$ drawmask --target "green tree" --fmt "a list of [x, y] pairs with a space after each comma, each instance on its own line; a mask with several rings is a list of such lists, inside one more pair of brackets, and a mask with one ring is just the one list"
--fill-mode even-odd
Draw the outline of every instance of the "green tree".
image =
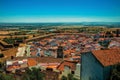
[[73, 80], [73, 75], [72, 74], [68, 74], [68, 80]]
[[0, 58], [5, 57], [3, 56], [5, 55], [0, 53]]
[[14, 75], [12, 74], [7, 75], [2, 73], [0, 73], [0, 80], [15, 80]]
[[61, 80], [67, 80], [67, 77], [66, 76], [62, 76]]
[[79, 80], [75, 78], [74, 78], [73, 74], [68, 74], [68, 80]]
[[25, 74], [22, 76], [23, 80], [44, 80], [45, 75], [42, 73], [41, 73], [39, 68], [34, 68], [30, 69], [27, 69]]

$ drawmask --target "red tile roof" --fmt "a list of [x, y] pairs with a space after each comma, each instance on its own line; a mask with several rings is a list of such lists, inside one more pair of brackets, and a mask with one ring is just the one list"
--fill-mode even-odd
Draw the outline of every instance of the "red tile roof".
[[37, 60], [39, 63], [60, 63], [64, 60], [62, 58], [58, 58], [48, 57], [38, 57]]
[[64, 66], [69, 66], [70, 67], [72, 71], [74, 71], [76, 67], [76, 63], [75, 62], [67, 61], [63, 61], [57, 68], [58, 70], [63, 71], [64, 70]]
[[97, 59], [103, 66], [108, 66], [113, 65], [119, 63], [120, 63], [120, 49], [111, 49], [109, 50], [96, 50], [92, 51], [93, 54]]
[[29, 68], [30, 66], [34, 66], [38, 64], [37, 63], [35, 59], [36, 58], [28, 58], [28, 64]]

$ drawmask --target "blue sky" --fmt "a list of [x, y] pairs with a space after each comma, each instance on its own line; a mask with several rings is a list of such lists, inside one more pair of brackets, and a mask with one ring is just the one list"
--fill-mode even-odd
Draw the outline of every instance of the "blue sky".
[[120, 22], [120, 0], [0, 0], [0, 22], [97, 22]]

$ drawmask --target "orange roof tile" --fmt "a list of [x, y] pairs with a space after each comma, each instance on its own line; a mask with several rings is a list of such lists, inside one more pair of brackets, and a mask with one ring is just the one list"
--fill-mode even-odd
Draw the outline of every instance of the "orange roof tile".
[[104, 66], [114, 65], [115, 64], [120, 63], [120, 49], [111, 49], [109, 50], [96, 50], [92, 51], [93, 55], [99, 60], [97, 61], [101, 61], [99, 62]]
[[47, 66], [47, 68], [52, 68], [53, 69], [57, 67], [58, 66]]
[[60, 63], [64, 60], [60, 58], [47, 57], [38, 57], [37, 60], [39, 63]]
[[64, 66], [68, 66], [72, 69], [70, 70], [75, 70], [76, 65], [75, 62], [67, 61], [63, 61], [57, 68], [58, 70], [63, 71], [64, 70]]
[[36, 58], [28, 58], [28, 66], [30, 67], [31, 66], [35, 66], [37, 63], [35, 59]]

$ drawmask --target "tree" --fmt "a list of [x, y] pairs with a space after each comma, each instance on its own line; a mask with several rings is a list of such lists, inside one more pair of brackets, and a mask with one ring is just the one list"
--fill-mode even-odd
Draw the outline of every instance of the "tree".
[[75, 78], [74, 79], [73, 74], [68, 74], [68, 76], [67, 77], [63, 75], [61, 79], [62, 80], [79, 80]]
[[22, 77], [23, 80], [44, 80], [44, 74], [40, 72], [40, 69], [38, 68], [34, 68], [30, 69], [27, 69], [26, 72]]
[[62, 76], [61, 80], [67, 80], [67, 77], [66, 76]]
[[73, 75], [72, 74], [68, 74], [68, 80], [73, 80]]
[[74, 79], [73, 75], [74, 74], [68, 74], [68, 80], [79, 80], [75, 78]]
[[15, 80], [14, 75], [12, 74], [7, 75], [2, 73], [0, 73], [0, 80]]
[[0, 58], [5, 57], [3, 56], [5, 55], [0, 53]]

